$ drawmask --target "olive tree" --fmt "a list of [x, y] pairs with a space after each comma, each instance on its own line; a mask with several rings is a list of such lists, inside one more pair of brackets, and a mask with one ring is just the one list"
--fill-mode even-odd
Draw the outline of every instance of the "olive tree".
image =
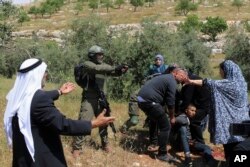
[[248, 88], [250, 88], [250, 69], [249, 65], [250, 59], [250, 39], [248, 35], [242, 30], [238, 29], [240, 28], [232, 27], [228, 33], [225, 44], [224, 48], [226, 57], [228, 59], [230, 59], [236, 62], [241, 68], [246, 79], [248, 83]]
[[122, 5], [125, 3], [125, 0], [115, 0], [115, 5], [117, 5], [120, 10], [121, 6]]
[[191, 11], [196, 11], [198, 7], [198, 4], [194, 3], [193, 3], [189, 0], [179, 0], [179, 1], [176, 6], [175, 9], [175, 11], [179, 14], [184, 14], [182, 15], [187, 16], [187, 14]]
[[239, 13], [240, 8], [244, 5], [243, 2], [243, 0], [233, 0], [232, 5], [233, 6], [237, 7], [237, 12]]
[[202, 32], [207, 35], [209, 35], [212, 41], [215, 41], [216, 40], [216, 36], [220, 33], [221, 33], [227, 29], [228, 27], [226, 22], [223, 18], [219, 17], [207, 17], [206, 20], [206, 22], [202, 24], [201, 31]]
[[144, 0], [130, 0], [130, 3], [133, 7], [134, 5], [134, 12], [136, 12], [136, 11], [139, 6], [143, 6], [144, 4]]
[[22, 27], [22, 23], [23, 23], [30, 20], [29, 16], [27, 15], [26, 11], [22, 10], [20, 10], [18, 16], [18, 23], [20, 23]]
[[202, 24], [202, 22], [200, 21], [198, 16], [196, 15], [188, 15], [184, 22], [179, 24], [178, 29], [187, 33], [192, 32], [190, 31], [195, 31], [199, 32], [201, 28]]

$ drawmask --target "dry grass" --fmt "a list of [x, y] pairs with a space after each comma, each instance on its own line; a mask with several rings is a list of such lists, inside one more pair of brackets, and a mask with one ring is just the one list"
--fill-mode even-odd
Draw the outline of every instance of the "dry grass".
[[2, 77], [0, 77], [0, 84], [1, 82], [0, 89], [0, 118], [2, 118], [1, 120], [0, 137], [0, 158], [1, 166], [7, 167], [11, 166], [10, 163], [11, 165], [12, 152], [8, 149], [6, 141], [6, 139], [3, 126], [3, 117], [5, 109], [5, 97], [7, 93], [7, 92], [10, 88], [10, 84], [11, 86], [13, 84], [13, 80], [2, 79]]
[[[176, 3], [164, 0], [158, 0], [153, 7], [139, 7], [135, 13], [133, 7], [129, 4], [123, 5], [121, 9], [113, 8], [110, 9], [109, 13], [107, 13], [105, 8], [101, 8], [93, 12], [88, 7], [86, 3], [83, 7], [83, 10], [77, 15], [75, 14], [76, 12], [74, 8], [76, 4], [76, 0], [71, 0], [71, 2], [64, 5], [61, 10], [57, 13], [52, 15], [51, 17], [47, 16], [43, 18], [39, 17], [35, 19], [31, 19], [31, 21], [24, 23], [22, 27], [18, 27], [19, 30], [25, 30], [29, 29], [34, 30], [42, 29], [57, 30], [68, 28], [70, 23], [75, 19], [79, 18], [83, 18], [93, 13], [95, 13], [106, 19], [110, 20], [111, 24], [119, 24], [136, 23], [140, 22], [144, 18], [150, 16], [159, 16], [159, 21], [167, 21], [184, 20], [186, 17], [176, 15], [174, 10]], [[217, 4], [212, 0], [210, 0], [208, 5], [204, 7], [204, 4], [199, 5], [198, 11], [190, 12], [192, 14], [196, 14], [203, 20], [209, 16], [219, 16], [224, 18], [227, 20], [244, 20], [250, 18], [250, 1], [245, 2], [245, 5], [241, 8], [239, 14], [236, 7], [231, 6], [231, 0], [227, 0], [219, 1], [224, 5], [220, 7], [213, 7], [214, 4]], [[30, 7], [24, 7], [28, 9]]]

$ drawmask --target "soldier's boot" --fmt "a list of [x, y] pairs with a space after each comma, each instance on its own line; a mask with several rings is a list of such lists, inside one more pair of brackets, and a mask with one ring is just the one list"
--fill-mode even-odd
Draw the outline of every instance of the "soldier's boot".
[[129, 116], [131, 117], [124, 123], [120, 129], [121, 133], [125, 133], [124, 134], [128, 132], [128, 131], [132, 126], [136, 126], [138, 124], [139, 120], [139, 116], [137, 115], [131, 115], [133, 116]]
[[132, 126], [136, 126], [139, 122], [139, 108], [137, 102], [138, 101], [133, 101], [129, 102], [129, 112], [128, 110], [130, 118], [128, 124], [128, 129]]
[[122, 126], [120, 130], [122, 133], [126, 133], [132, 126], [136, 126], [139, 122], [139, 109], [138, 105], [136, 101], [132, 101], [130, 102], [129, 103], [129, 110], [128, 112], [130, 117]]
[[107, 153], [110, 153], [112, 151], [111, 147], [110, 147], [108, 142], [104, 140], [103, 142], [102, 140], [102, 144], [101, 149]]
[[73, 156], [75, 159], [79, 158], [82, 153], [83, 153], [82, 150], [82, 145], [84, 140], [83, 136], [75, 136], [72, 143], [72, 150], [71, 152]]
[[108, 139], [108, 135], [107, 126], [105, 127], [101, 127], [99, 128], [99, 132], [101, 139], [101, 149], [107, 153], [111, 152], [111, 147], [109, 145]]
[[131, 126], [136, 126], [139, 122], [139, 116], [137, 115], [132, 115], [130, 118], [130, 122]]

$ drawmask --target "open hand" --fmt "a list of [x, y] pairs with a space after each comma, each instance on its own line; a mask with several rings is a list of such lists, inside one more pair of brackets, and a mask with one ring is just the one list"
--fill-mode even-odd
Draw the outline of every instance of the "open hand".
[[59, 90], [60, 90], [61, 94], [66, 94], [72, 92], [75, 88], [76, 87], [74, 83], [68, 82], [64, 84], [63, 84]]
[[107, 117], [105, 116], [106, 110], [105, 108], [97, 117], [97, 118], [91, 121], [92, 125], [92, 128], [94, 128], [107, 125], [115, 120], [115, 117]]

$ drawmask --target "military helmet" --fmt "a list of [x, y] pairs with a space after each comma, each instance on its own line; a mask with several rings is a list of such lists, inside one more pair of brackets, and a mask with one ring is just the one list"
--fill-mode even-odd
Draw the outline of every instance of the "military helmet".
[[104, 52], [104, 51], [101, 47], [97, 45], [94, 45], [91, 47], [90, 48], [88, 51], [88, 57], [92, 59], [92, 57], [93, 59], [95, 55], [99, 53], [103, 54]]

